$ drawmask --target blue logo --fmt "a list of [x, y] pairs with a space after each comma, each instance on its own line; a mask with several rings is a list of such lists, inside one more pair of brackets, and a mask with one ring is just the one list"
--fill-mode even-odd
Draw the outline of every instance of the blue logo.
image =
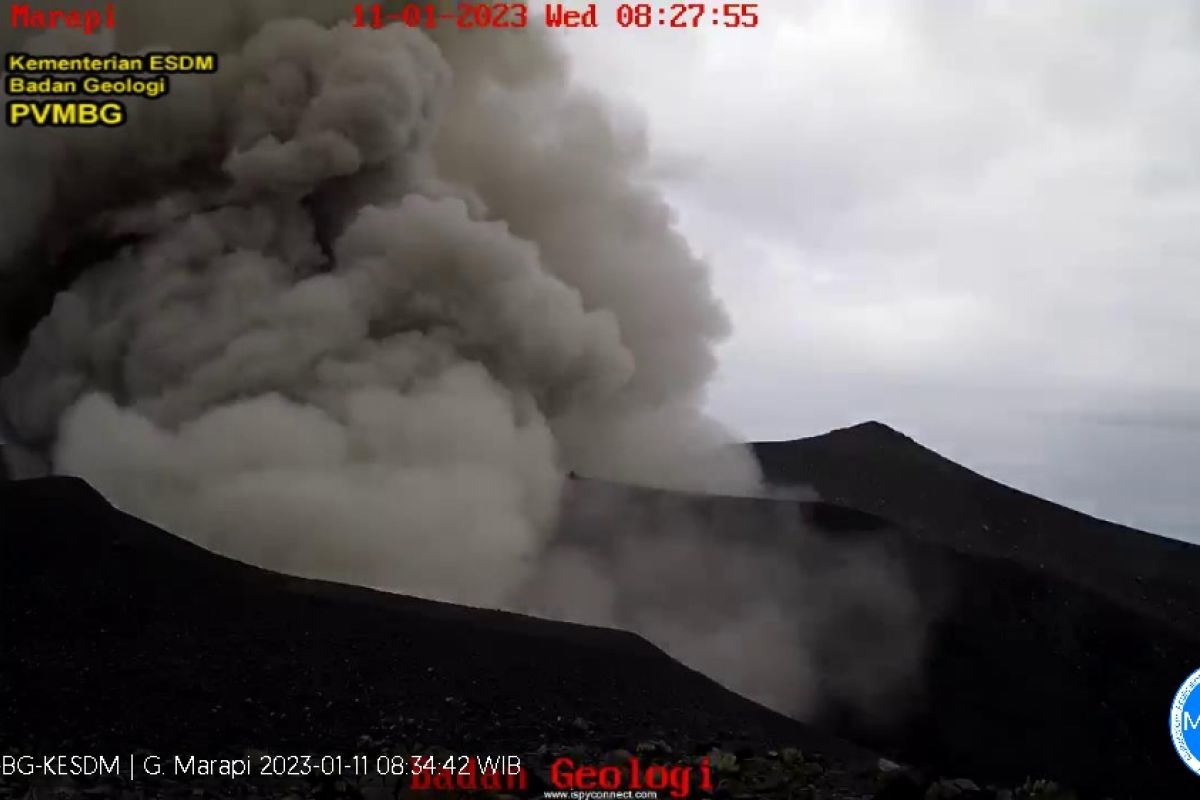
[[1181, 686], [1176, 695], [1171, 709], [1170, 724], [1171, 736], [1176, 750], [1183, 762], [1194, 772], [1200, 775], [1200, 670], [1196, 670]]

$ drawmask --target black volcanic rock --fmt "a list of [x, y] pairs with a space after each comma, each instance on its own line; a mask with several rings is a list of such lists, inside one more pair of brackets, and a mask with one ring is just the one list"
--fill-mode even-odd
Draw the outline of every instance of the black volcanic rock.
[[1200, 631], [1200, 547], [1093, 518], [1003, 485], [956, 464], [881, 423], [871, 422], [819, 436], [787, 442], [756, 443], [753, 447], [768, 482], [779, 485], [806, 485], [815, 488], [824, 500], [877, 514], [897, 523], [917, 535], [964, 552], [1005, 559], [1075, 582], [1139, 611], [1149, 613], [1186, 634]]
[[56, 478], [0, 484], [0, 752], [125, 754], [140, 747], [156, 753], [238, 754], [250, 748], [281, 752], [351, 752], [362, 737], [415, 748], [439, 745], [462, 753], [523, 753], [550, 742], [576, 739], [629, 748], [642, 739], [667, 739], [680, 750], [736, 738], [763, 748], [788, 744], [863, 763], [874, 757], [730, 693], [632, 634], [468, 608], [289, 577], [221, 558], [113, 509], [84, 482]]
[[[360, 739], [411, 747], [440, 745], [462, 752], [526, 752], [547, 743], [585, 739], [610, 750], [642, 740], [667, 738], [680, 751], [725, 741], [733, 749], [797, 746], [827, 752], [843, 763], [863, 765], [870, 755], [731, 694], [631, 634], [460, 607], [283, 576], [217, 557], [115, 510], [82, 482], [58, 478], [0, 484], [0, 752], [111, 752], [144, 748], [155, 752], [240, 753], [249, 748], [327, 752], [354, 750]], [[562, 538], [603, 550], [613, 538], [651, 539], [683, 509], [729, 535], [766, 542], [786, 540], [802, 525], [821, 540], [880, 547], [906, 567], [930, 619], [923, 685], [886, 728], [834, 704], [821, 721], [832, 731], [855, 738], [935, 775], [966, 776], [1011, 787], [1031, 775], [1083, 788], [1085, 797], [1158, 799], [1190, 796], [1197, 784], [1172, 752], [1165, 721], [1176, 685], [1200, 662], [1198, 640], [1160, 617], [1159, 585], [1143, 580], [1149, 601], [1133, 605], [1019, 559], [968, 548], [932, 516], [918, 531], [891, 523], [882, 514], [835, 504], [681, 495], [573, 480]], [[888, 461], [883, 457], [867, 495], [887, 499], [900, 496], [886, 484]], [[640, 509], [616, 532], [597, 508]], [[791, 557], [808, 560], [815, 551], [796, 545]], [[830, 498], [830, 482], [810, 478]], [[984, 519], [1003, 519], [985, 507]]]
[[1021, 767], [1093, 791], [1097, 796], [1162, 798], [1194, 796], [1200, 786], [1175, 755], [1167, 731], [1168, 708], [1179, 685], [1200, 663], [1200, 548], [1091, 518], [1002, 485], [959, 466], [876, 422], [809, 439], [754, 445], [768, 480], [779, 485], [802, 484], [815, 488], [823, 498], [894, 520], [912, 560], [940, 564], [949, 590], [928, 646], [925, 702], [900, 723], [882, 731], [844, 720], [829, 721], [841, 732], [906, 757], [975, 776], [1018, 780]]

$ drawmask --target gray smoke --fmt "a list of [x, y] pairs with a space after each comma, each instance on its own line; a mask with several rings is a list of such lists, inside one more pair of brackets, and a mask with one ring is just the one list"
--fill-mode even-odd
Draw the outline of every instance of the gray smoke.
[[[40, 294], [56, 294], [49, 313], [12, 343], [20, 356], [0, 387], [6, 435], [48, 458], [54, 471], [82, 475], [119, 506], [219, 552], [279, 570], [473, 604], [510, 607], [547, 569], [546, 546], [555, 529], [565, 471], [654, 486], [745, 494], [756, 490], [759, 474], [750, 456], [699, 410], [727, 321], [709, 286], [706, 269], [675, 230], [670, 210], [640, 176], [647, 150], [639, 134], [616, 129], [598, 99], [572, 86], [562, 56], [537, 31], [418, 32], [399, 25], [365, 31], [340, 20], [349, 10], [330, 2], [128, 0], [118, 5], [118, 30], [100, 43], [54, 33], [21, 45], [30, 52], [187, 49], [219, 51], [217, 75], [176, 77], [166, 98], [130, 102], [131, 121], [119, 130], [5, 130], [0, 206], [4, 216], [0, 309], [21, 309]], [[737, 636], [765, 641], [787, 624], [785, 608], [765, 599]], [[703, 638], [673, 649], [695, 662], [732, 644]], [[632, 625], [663, 641], [684, 636], [665, 623]]]
[[879, 537], [831, 537], [810, 527], [796, 504], [760, 498], [738, 498], [651, 491], [593, 481], [577, 481], [568, 486], [563, 535], [546, 550], [538, 581], [528, 586], [519, 604], [542, 615], [636, 631], [681, 660], [744, 695], [790, 715], [808, 719], [836, 707], [872, 723], [887, 723], [902, 713], [904, 704], [920, 690], [918, 670], [930, 611], [914, 595], [905, 565]]

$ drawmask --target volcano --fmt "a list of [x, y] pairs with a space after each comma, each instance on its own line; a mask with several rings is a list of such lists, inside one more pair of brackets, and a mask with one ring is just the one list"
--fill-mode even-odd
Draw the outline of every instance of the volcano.
[[1115, 602], [1188, 634], [1200, 629], [1200, 547], [1094, 518], [1000, 484], [939, 455], [885, 424], [871, 422], [816, 437], [785, 442], [758, 443], [753, 446], [768, 481], [780, 485], [802, 484], [814, 487], [825, 500], [869, 512], [894, 522], [922, 540], [939, 543], [960, 552], [1005, 560], [1085, 587]]
[[[815, 488], [824, 499], [890, 520], [906, 550], [920, 563], [940, 565], [936, 574], [945, 580], [927, 654], [923, 700], [905, 722], [882, 733], [842, 722], [833, 725], [843, 733], [919, 760], [933, 759], [971, 773], [1048, 772], [1103, 796], [1183, 797], [1195, 792], [1195, 779], [1179, 761], [1165, 732], [1168, 708], [1179, 685], [1200, 663], [1200, 547], [1099, 520], [997, 483], [947, 459], [883, 424], [871, 422], [813, 438], [753, 445], [768, 481], [780, 485], [802, 484]], [[942, 591], [927, 583], [926, 597]]]
[[[806, 725], [740, 697], [631, 633], [458, 606], [276, 574], [214, 555], [119, 511], [79, 479], [53, 478], [0, 483], [0, 613], [5, 645], [0, 655], [0, 749], [9, 752], [195, 752], [207, 757], [256, 751], [333, 752], [341, 748], [450, 748], [459, 752], [553, 753], [563, 742], [585, 742], [598, 754], [657, 742], [679, 753], [701, 753], [718, 746], [746, 758], [797, 746], [821, 769], [825, 796], [871, 797], [881, 753], [927, 776], [970, 776], [979, 785], [1018, 786], [1028, 778], [1052, 778], [1090, 798], [1186, 797], [1195, 780], [1173, 753], [1164, 722], [1176, 687], [1200, 661], [1200, 639], [1186, 625], [1200, 604], [1188, 574], [1199, 555], [1194, 547], [1092, 519], [993, 483], [874, 423], [811, 439], [754, 446], [772, 482], [816, 487], [824, 501], [703, 496], [572, 479], [557, 540], [558, 546], [588, 546], [602, 555], [623, 539], [646, 547], [681, 510], [712, 523], [707, 534], [780, 543], [802, 530], [820, 542], [850, 543], [888, 553], [911, 576], [926, 627], [919, 678], [885, 715], [830, 701]], [[822, 651], [818, 687], [834, 687], [846, 662]], [[591, 513], [597, 508], [622, 508], [627, 523], [615, 530]], [[802, 562], [822, 552], [808, 542], [787, 552]], [[886, 652], [902, 643], [894, 637], [876, 643]], [[845, 636], [874, 635], [870, 626]]]

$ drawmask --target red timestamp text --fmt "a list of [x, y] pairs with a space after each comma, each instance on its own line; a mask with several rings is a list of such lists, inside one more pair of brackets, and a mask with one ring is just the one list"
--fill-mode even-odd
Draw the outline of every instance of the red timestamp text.
[[401, 24], [411, 28], [435, 29], [441, 26], [463, 29], [478, 28], [525, 28], [528, 24], [528, 6], [524, 3], [494, 3], [486, 2], [472, 3], [462, 2], [452, 11], [444, 11], [436, 4], [408, 4], [399, 12], [387, 13], [380, 3], [365, 4], [360, 2], [354, 6], [354, 26], [361, 28], [381, 28], [390, 24]]
[[617, 24], [624, 28], [697, 28], [706, 27], [753, 28], [759, 25], [759, 3], [674, 3], [666, 4], [644, 3], [623, 3], [617, 7]]

